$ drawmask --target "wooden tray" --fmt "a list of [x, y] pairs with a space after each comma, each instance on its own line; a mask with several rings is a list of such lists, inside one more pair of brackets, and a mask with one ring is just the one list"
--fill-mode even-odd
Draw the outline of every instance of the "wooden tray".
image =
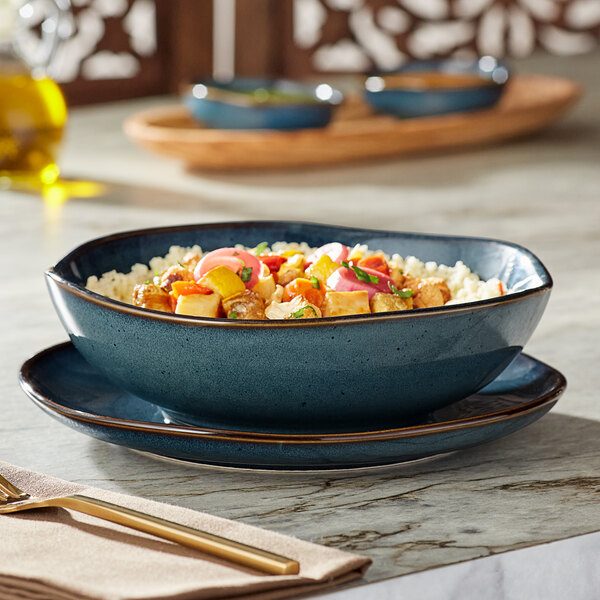
[[326, 128], [287, 132], [251, 130], [221, 130], [204, 128], [190, 118], [184, 106], [177, 106], [148, 110], [129, 117], [124, 126], [126, 133], [135, 143], [159, 154], [182, 160], [189, 168], [229, 170], [290, 167], [351, 162], [388, 156], [411, 155], [428, 151], [452, 150], [478, 144], [498, 142], [539, 131], [560, 118], [579, 98], [582, 91], [580, 85], [570, 80], [539, 75], [522, 75], [513, 77], [498, 105], [492, 109], [470, 113], [402, 120], [383, 115], [374, 115], [358, 97], [349, 101], [339, 109], [335, 120]]

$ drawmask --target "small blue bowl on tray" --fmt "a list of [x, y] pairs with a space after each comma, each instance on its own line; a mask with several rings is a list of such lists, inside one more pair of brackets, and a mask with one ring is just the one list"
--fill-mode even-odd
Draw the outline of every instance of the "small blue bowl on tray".
[[395, 71], [373, 75], [365, 81], [364, 99], [376, 112], [393, 115], [399, 118], [409, 118], [422, 117], [480, 110], [492, 107], [499, 101], [509, 77], [507, 66], [488, 55], [476, 61], [447, 60], [443, 61], [426, 61], [410, 63]]
[[280, 80], [235, 78], [227, 81], [208, 80], [192, 85], [184, 95], [184, 102], [194, 119], [209, 127], [220, 129], [251, 129], [292, 130], [324, 127], [330, 122], [335, 108], [342, 100], [342, 93], [325, 83], [314, 85], [288, 80]]
[[[131, 231], [92, 240], [72, 251], [45, 273], [53, 304], [75, 347], [85, 359], [119, 387], [163, 408], [175, 420], [215, 428], [288, 432], [315, 432], [390, 427], [418, 414], [438, 409], [465, 397], [491, 382], [520, 352], [534, 330], [546, 306], [553, 282], [543, 264], [529, 251], [512, 243], [476, 238], [428, 235], [277, 221], [188, 225]], [[496, 298], [433, 308], [300, 320], [245, 320], [193, 317], [155, 311], [119, 302], [86, 289], [87, 278], [111, 271], [129, 272], [133, 263], [147, 263], [152, 257], [165, 255], [172, 245], [190, 247], [198, 243], [204, 251], [241, 244], [251, 248], [264, 241], [306, 242], [314, 248], [334, 240], [349, 245], [368, 244], [370, 248], [450, 265], [462, 260], [483, 279], [498, 277], [512, 293]]]

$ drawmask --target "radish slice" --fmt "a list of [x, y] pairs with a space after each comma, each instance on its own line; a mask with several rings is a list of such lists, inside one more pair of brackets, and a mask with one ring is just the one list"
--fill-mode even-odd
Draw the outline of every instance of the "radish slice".
[[224, 266], [233, 272], [239, 275], [243, 268], [251, 268], [250, 280], [244, 282], [247, 289], [252, 289], [258, 281], [261, 270], [261, 263], [255, 256], [247, 252], [233, 248], [221, 248], [208, 253], [204, 256], [197, 265], [194, 271], [194, 277], [197, 281], [209, 271], [219, 266]]
[[363, 268], [361, 270], [368, 274], [378, 279], [378, 283], [365, 282], [358, 279], [354, 271], [349, 268], [342, 267], [334, 272], [327, 280], [327, 287], [339, 292], [363, 291], [367, 291], [369, 295], [369, 301], [375, 293], [392, 293], [388, 284], [393, 284], [393, 279], [373, 269]]
[[346, 260], [349, 254], [349, 248], [346, 246], [338, 242], [334, 242], [323, 245], [306, 258], [305, 263], [306, 267], [317, 261], [321, 256], [326, 255], [330, 257], [335, 262], [339, 264], [343, 261]]

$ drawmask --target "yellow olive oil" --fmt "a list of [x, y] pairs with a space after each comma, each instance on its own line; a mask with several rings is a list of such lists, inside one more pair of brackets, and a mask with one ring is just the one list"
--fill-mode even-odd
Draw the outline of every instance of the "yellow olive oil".
[[0, 177], [6, 177], [15, 181], [30, 180], [44, 184], [51, 184], [57, 179], [59, 171], [56, 163], [64, 126], [67, 118], [67, 109], [64, 97], [58, 85], [47, 77], [36, 78], [24, 70], [18, 69], [9, 69], [3, 71], [0, 67]]

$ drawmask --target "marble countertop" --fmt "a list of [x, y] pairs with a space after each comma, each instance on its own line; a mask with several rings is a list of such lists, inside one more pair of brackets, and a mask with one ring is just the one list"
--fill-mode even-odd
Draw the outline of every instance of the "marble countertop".
[[[103, 197], [70, 200], [60, 207], [31, 194], [0, 191], [0, 233], [2, 276], [0, 306], [3, 319], [0, 371], [0, 456], [3, 460], [62, 478], [190, 507], [369, 556], [375, 561], [359, 586], [331, 594], [346, 598], [417, 597], [428, 598], [562, 598], [567, 588], [571, 599], [600, 596], [598, 561], [600, 550], [600, 449], [599, 354], [600, 322], [600, 111], [600, 76], [597, 56], [558, 59], [538, 58], [520, 63], [518, 69], [570, 76], [586, 83], [586, 95], [568, 117], [544, 134], [492, 148], [338, 168], [272, 173], [218, 174], [186, 174], [177, 163], [149, 155], [131, 145], [120, 131], [121, 119], [138, 109], [174, 101], [170, 99], [150, 99], [73, 110], [62, 163], [65, 176], [110, 182]], [[168, 224], [245, 219], [294, 219], [403, 230], [503, 238], [527, 246], [544, 261], [556, 283], [547, 310], [526, 351], [564, 373], [569, 387], [552, 412], [534, 425], [499, 441], [430, 462], [360, 473], [311, 474], [241, 473], [168, 464], [87, 437], [52, 420], [27, 399], [16, 382], [19, 365], [38, 350], [66, 339], [45, 289], [42, 271], [78, 244], [90, 238], [120, 230]]]

